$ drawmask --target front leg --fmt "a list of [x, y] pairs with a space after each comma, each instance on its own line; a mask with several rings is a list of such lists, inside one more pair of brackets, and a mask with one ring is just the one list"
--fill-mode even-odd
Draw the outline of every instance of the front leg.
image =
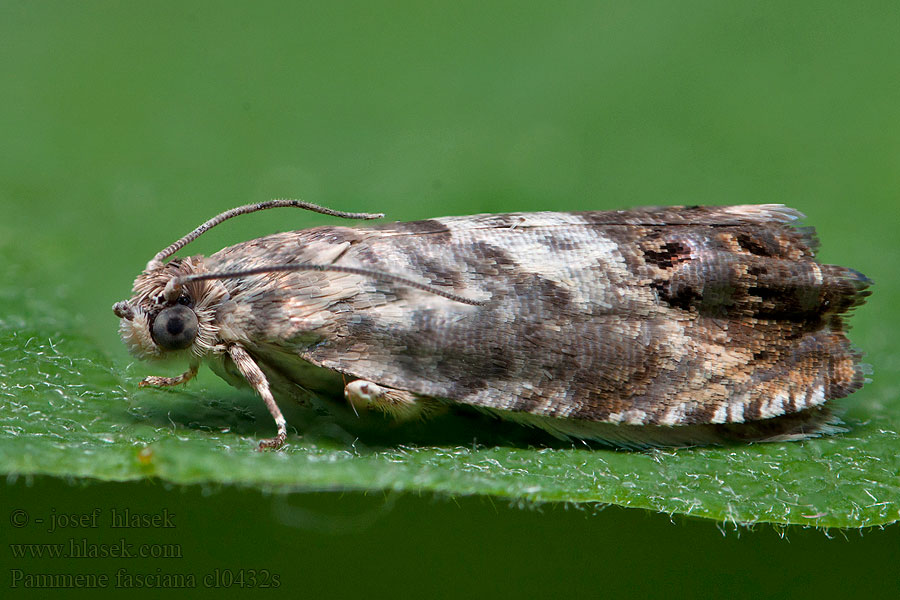
[[139, 387], [145, 387], [149, 386], [158, 387], [169, 387], [174, 386], [188, 382], [197, 374], [199, 367], [199, 362], [191, 362], [189, 370], [176, 377], [149, 376], [145, 378], [139, 383]]
[[261, 440], [258, 445], [260, 450], [267, 448], [278, 449], [286, 439], [286, 422], [270, 390], [269, 384], [263, 372], [249, 354], [239, 344], [230, 344], [227, 350], [230, 357], [240, 372], [247, 381], [256, 391], [265, 403], [277, 426], [277, 435], [273, 438]]

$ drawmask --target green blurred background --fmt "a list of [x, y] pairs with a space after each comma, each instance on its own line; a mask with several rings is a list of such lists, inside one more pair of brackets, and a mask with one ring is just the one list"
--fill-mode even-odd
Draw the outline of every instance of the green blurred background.
[[[152, 254], [207, 218], [231, 206], [278, 197], [296, 197], [345, 210], [381, 211], [396, 219], [498, 211], [614, 209], [646, 204], [783, 202], [804, 211], [823, 239], [822, 259], [859, 268], [877, 281], [875, 297], [854, 319], [853, 337], [877, 366], [869, 402], [894, 401], [900, 386], [896, 328], [900, 155], [900, 4], [887, 2], [352, 2], [322, 3], [150, 2], [34, 2], [2, 0], [0, 18], [0, 258], [16, 266], [13, 285], [60, 307], [123, 369], [132, 362], [118, 339], [110, 304], [127, 296], [133, 278]], [[11, 477], [1, 488], [1, 539], [13, 539], [5, 517], [11, 506], [77, 511], [116, 506], [180, 512], [177, 536], [188, 557], [175, 570], [266, 568], [281, 575], [281, 594], [392, 597], [408, 592], [438, 596], [639, 595], [761, 597], [860, 595], [893, 598], [900, 590], [898, 529], [825, 535], [815, 530], [759, 528], [721, 533], [715, 523], [622, 510], [513, 507], [485, 499], [319, 493], [286, 497], [229, 488], [173, 488], [159, 483], [105, 484]], [[196, 241], [191, 252], [205, 253], [265, 233], [333, 222], [321, 216], [274, 210], [231, 222]], [[16, 563], [0, 548], [3, 587], [10, 568], [46, 569], [46, 562]], [[170, 563], [146, 562], [144, 570], [173, 569]], [[87, 567], [115, 571], [113, 561]]]

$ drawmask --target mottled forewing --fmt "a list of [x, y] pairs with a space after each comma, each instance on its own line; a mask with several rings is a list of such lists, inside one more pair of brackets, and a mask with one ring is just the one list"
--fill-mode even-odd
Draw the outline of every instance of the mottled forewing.
[[631, 424], [680, 424], [742, 422], [795, 412], [850, 393], [863, 383], [857, 356], [845, 338], [843, 316], [865, 296], [866, 279], [849, 269], [815, 263], [812, 232], [790, 226], [797, 214], [781, 206], [672, 208], [582, 213], [529, 213], [445, 218], [371, 228], [324, 228], [254, 240], [266, 247], [254, 260], [289, 260], [365, 267], [402, 275], [487, 303], [473, 307], [384, 280], [334, 273], [292, 273], [247, 280], [239, 290], [244, 311], [235, 322], [259, 353], [300, 356], [314, 365], [388, 386], [477, 406], [539, 415]]

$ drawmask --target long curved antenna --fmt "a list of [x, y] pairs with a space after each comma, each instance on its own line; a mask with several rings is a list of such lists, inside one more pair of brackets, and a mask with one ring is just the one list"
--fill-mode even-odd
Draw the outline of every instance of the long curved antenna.
[[475, 300], [399, 275], [372, 269], [335, 265], [307, 264], [283, 264], [238, 271], [189, 275], [170, 279], [163, 291], [163, 297], [168, 302], [173, 302], [180, 296], [182, 287], [189, 282], [236, 278], [240, 277], [279, 272], [319, 271], [336, 272], [354, 274], [398, 283], [446, 298], [453, 301], [475, 306], [485, 306], [486, 301]]
[[231, 218], [238, 216], [272, 208], [285, 207], [296, 207], [327, 215], [334, 216], [341, 218], [367, 220], [383, 218], [385, 214], [379, 213], [354, 213], [338, 211], [307, 202], [294, 199], [278, 199], [269, 201], [241, 206], [224, 212], [207, 221], [180, 239], [158, 253], [148, 263], [145, 270], [150, 271], [160, 267], [164, 260], [213, 227]]

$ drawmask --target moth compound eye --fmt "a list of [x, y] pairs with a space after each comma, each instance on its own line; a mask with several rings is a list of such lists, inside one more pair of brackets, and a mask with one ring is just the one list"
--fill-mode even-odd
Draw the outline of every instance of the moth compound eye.
[[198, 321], [195, 312], [187, 307], [180, 304], [163, 309], [154, 319], [151, 330], [151, 335], [155, 343], [165, 350], [180, 350], [190, 347], [198, 334]]

